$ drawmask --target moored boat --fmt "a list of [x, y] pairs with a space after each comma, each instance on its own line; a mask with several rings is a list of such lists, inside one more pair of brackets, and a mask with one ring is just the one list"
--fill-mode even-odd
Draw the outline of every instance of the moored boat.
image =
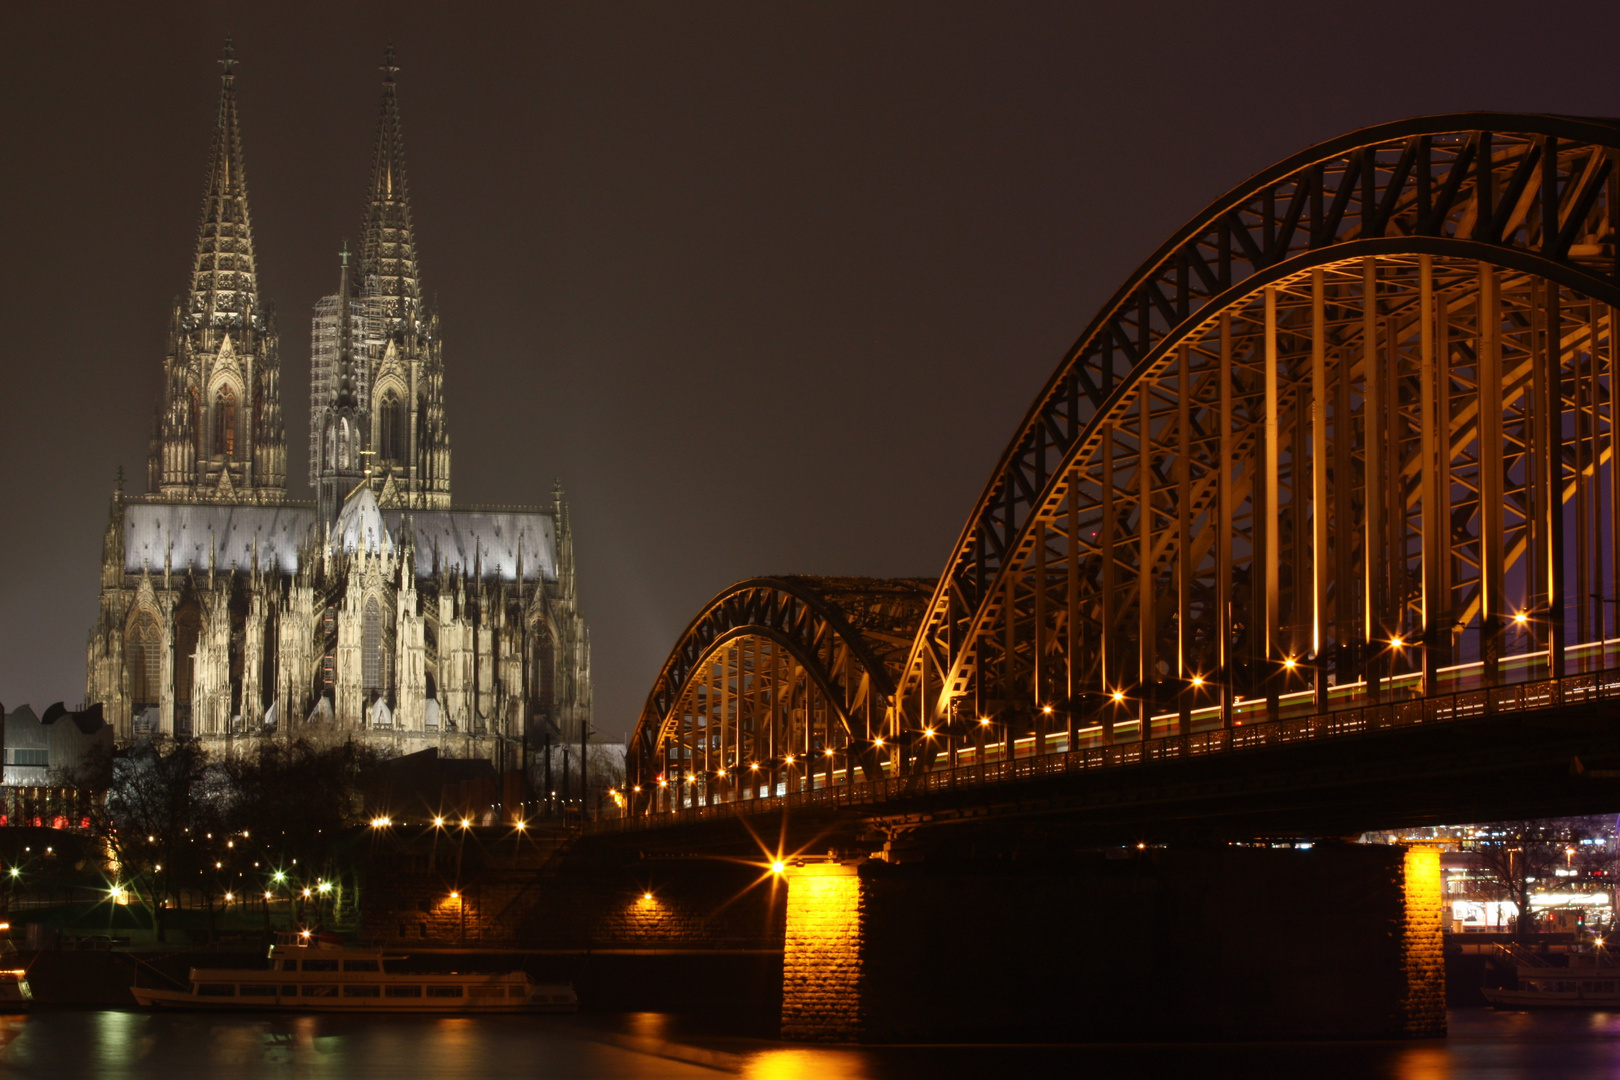
[[1554, 966], [1548, 960], [1522, 949], [1507, 949], [1502, 951], [1520, 961], [1516, 967], [1518, 988], [1482, 988], [1482, 995], [1496, 1008], [1535, 1008], [1620, 1009], [1620, 967], [1613, 963], [1608, 953], [1600, 947], [1591, 952], [1569, 954], [1568, 966]]
[[239, 1011], [493, 1013], [532, 1012], [573, 1012], [578, 1006], [572, 985], [537, 983], [521, 970], [502, 973], [425, 973], [390, 970], [388, 964], [403, 958], [374, 950], [350, 948], [318, 939], [301, 938], [271, 945], [269, 969], [191, 968], [187, 989], [174, 990], [134, 987], [132, 993], [139, 1004], [150, 1007]]
[[10, 923], [0, 921], [0, 1012], [16, 1012], [28, 1009], [34, 1000], [27, 978], [27, 970], [17, 966], [18, 954], [9, 937]]

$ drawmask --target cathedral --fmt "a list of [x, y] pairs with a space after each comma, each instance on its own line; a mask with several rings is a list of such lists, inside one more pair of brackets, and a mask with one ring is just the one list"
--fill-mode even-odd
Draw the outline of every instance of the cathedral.
[[358, 248], [337, 260], [338, 290], [315, 305], [312, 329], [310, 502], [289, 499], [278, 329], [257, 277], [230, 46], [226, 48], [215, 133], [189, 289], [172, 314], [144, 496], [114, 494], [104, 540], [98, 620], [89, 638], [86, 701], [102, 703], [120, 745], [149, 734], [193, 738], [225, 750], [255, 739], [350, 738], [404, 753], [435, 748], [441, 756], [488, 759], [498, 770], [516, 770], [542, 744], [580, 743], [591, 708], [589, 636], [577, 606], [571, 530], [559, 487], [548, 507], [490, 509], [456, 505], [451, 494], [451, 447], [444, 401], [445, 363], [437, 311], [424, 300], [409, 198], [393, 52], [384, 66], [382, 105]]

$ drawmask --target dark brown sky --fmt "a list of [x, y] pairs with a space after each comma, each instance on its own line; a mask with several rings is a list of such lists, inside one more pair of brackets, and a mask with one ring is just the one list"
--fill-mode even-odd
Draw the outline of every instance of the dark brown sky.
[[219, 45], [233, 33], [262, 291], [279, 306], [291, 476], [305, 495], [310, 305], [335, 286], [337, 247], [358, 228], [385, 41], [396, 43], [414, 206], [427, 291], [440, 303], [458, 502], [541, 502], [561, 476], [574, 506], [583, 607], [593, 629], [598, 727], [626, 732], [674, 638], [709, 595], [736, 579], [769, 572], [935, 576], [1018, 418], [1097, 307], [1168, 234], [1231, 185], [1307, 144], [1400, 116], [1469, 109], [1620, 114], [1620, 10], [1606, 4], [1044, 4], [375, 4], [329, 3], [4, 4], [0, 22], [0, 700], [11, 706], [83, 697], [85, 636], [95, 617], [99, 545], [113, 473], [121, 464], [141, 486], [170, 303], [187, 279], [215, 101]]

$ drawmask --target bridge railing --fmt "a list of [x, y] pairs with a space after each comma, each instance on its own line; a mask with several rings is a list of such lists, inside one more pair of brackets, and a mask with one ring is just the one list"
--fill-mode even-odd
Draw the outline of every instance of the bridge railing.
[[1540, 681], [1469, 690], [1383, 704], [1373, 704], [1333, 712], [1153, 738], [1148, 740], [942, 768], [783, 794], [604, 819], [590, 826], [597, 831], [616, 831], [687, 824], [734, 816], [772, 813], [783, 809], [870, 806], [929, 794], [1071, 773], [1380, 732], [1417, 725], [1429, 725], [1620, 699], [1620, 668]]

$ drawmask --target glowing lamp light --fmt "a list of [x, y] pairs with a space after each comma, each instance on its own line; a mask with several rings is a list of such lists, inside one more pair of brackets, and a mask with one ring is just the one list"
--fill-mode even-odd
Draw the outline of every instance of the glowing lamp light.
[[459, 900], [459, 891], [453, 891], [449, 894], [449, 898], [453, 900]]
[[750, 770], [756, 771], [760, 768], [759, 763], [755, 762], [750, 762]]
[[650, 901], [653, 899], [653, 895], [650, 891], [648, 892], [644, 892], [642, 898], [645, 901]]
[[1297, 667], [1297, 659], [1293, 656], [1287, 656], [1284, 661], [1284, 669], [1292, 671]]
[[1396, 635], [1389, 640], [1392, 647], [1399, 648], [1403, 647], [1404, 643], [1402, 636]]
[[832, 748], [827, 748], [825, 751], [825, 756], [830, 758], [834, 756], [835, 752]]
[[780, 875], [784, 873], [785, 869], [785, 863], [779, 860], [773, 862], [771, 865], [772, 874]]
[[1048, 705], [1042, 707], [1042, 712], [1045, 714], [1051, 714], [1053, 710], [1052, 706]]
[[795, 758], [793, 755], [789, 754], [784, 759], [785, 764], [790, 765], [794, 764]]
[[658, 787], [666, 787], [668, 782], [664, 779], [660, 779], [658, 782]]
[[1205, 679], [1200, 675], [1195, 675], [1192, 680], [1192, 684], [1195, 688], [1204, 686]]
[[1125, 700], [1125, 696], [1122, 690], [1115, 690], [1112, 694], [1112, 700], [1116, 703], [1120, 703]]
[[272, 899], [272, 894], [269, 890], [264, 893], [264, 899], [268, 900]]
[[433, 820], [433, 825], [436, 827], [443, 827], [445, 820], [442, 816], [436, 816]]
[[278, 883], [285, 881], [286, 875], [283, 871], [277, 870], [272, 876], [274, 881]]
[[311, 937], [311, 931], [307, 929], [300, 931], [300, 937], [307, 938]]
[[307, 887], [302, 889], [302, 896], [305, 898], [309, 898], [312, 894], [312, 890]]
[[225, 894], [224, 899], [228, 902], [233, 900], [233, 893], [228, 890]]
[[930, 727], [924, 729], [924, 733], [925, 737], [932, 738], [935, 734], [934, 729]]
[[716, 773], [717, 778], [721, 778], [722, 779], [726, 777], [727, 773], [725, 769], [721, 767]]
[[884, 741], [882, 737], [878, 737], [873, 740], [873, 744], [875, 748], [880, 748], [884, 745]]
[[21, 870], [16, 867], [12, 867], [9, 872], [10, 876], [14, 878], [20, 877]]
[[526, 829], [526, 821], [519, 819], [514, 822], [514, 828], [521, 832]]
[[1513, 617], [1513, 622], [1520, 626], [1524, 625], [1529, 621], [1529, 617], [1527, 613], [1523, 611], [1518, 611]]
[[460, 827], [463, 829], [468, 829], [472, 827], [473, 823], [471, 819], [463, 818], [460, 823]]
[[372, 819], [371, 824], [373, 828], [382, 828], [390, 826], [392, 823], [390, 818], [385, 816], [380, 816]]
[[632, 788], [634, 793], [640, 793], [642, 789], [640, 785], [636, 785]]

